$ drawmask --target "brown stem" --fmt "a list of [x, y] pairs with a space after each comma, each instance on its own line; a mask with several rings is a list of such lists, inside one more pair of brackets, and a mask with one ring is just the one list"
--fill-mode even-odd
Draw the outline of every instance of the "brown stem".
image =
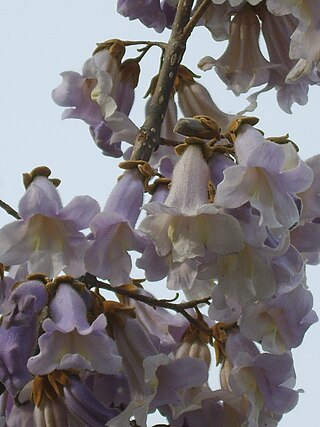
[[192, 31], [205, 11], [209, 6], [212, 2], [212, 0], [203, 0], [198, 6], [194, 12], [191, 18], [185, 27], [183, 31], [184, 36], [187, 38], [189, 37]]
[[11, 206], [4, 202], [5, 201], [0, 200], [0, 207], [5, 210], [8, 214], [12, 216], [16, 219], [21, 219], [17, 211], [14, 210]]
[[165, 42], [141, 40], [134, 41], [130, 40], [132, 41], [122, 41], [126, 47], [127, 46], [144, 45], [157, 46], [161, 48], [165, 48], [166, 47], [166, 43]]
[[131, 158], [133, 160], [149, 160], [154, 149], [157, 148], [160, 142], [160, 130], [172, 90], [179, 66], [186, 48], [186, 42], [189, 35], [184, 35], [184, 29], [189, 21], [194, 0], [179, 0], [170, 38], [165, 52], [163, 64], [160, 71], [159, 76], [148, 114], [137, 136]]
[[94, 276], [88, 273], [83, 276], [78, 280], [92, 287], [96, 287], [102, 289], [108, 290], [114, 293], [122, 295], [127, 297], [144, 303], [155, 308], [155, 307], [159, 307], [169, 309], [181, 314], [191, 323], [195, 325], [206, 332], [209, 330], [202, 325], [185, 310], [196, 307], [200, 304], [209, 304], [211, 298], [209, 297], [182, 303], [173, 303], [165, 299], [158, 299], [143, 295], [136, 292], [127, 290], [120, 287], [116, 288], [112, 287], [110, 284], [100, 281]]

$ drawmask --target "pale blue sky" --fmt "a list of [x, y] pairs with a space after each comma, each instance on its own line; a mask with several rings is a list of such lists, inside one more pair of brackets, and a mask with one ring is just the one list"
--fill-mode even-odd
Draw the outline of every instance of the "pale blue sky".
[[[102, 206], [120, 171], [116, 168], [118, 161], [102, 156], [92, 141], [86, 125], [78, 120], [60, 121], [62, 109], [56, 106], [51, 99], [50, 93], [61, 81], [59, 73], [65, 70], [81, 71], [82, 65], [91, 54], [96, 43], [112, 38], [166, 40], [169, 34], [159, 35], [136, 22], [130, 22], [116, 14], [116, 0], [52, 0], [12, 0], [0, 3], [1, 88], [0, 105], [2, 130], [1, 135], [0, 198], [16, 207], [22, 194], [21, 174], [43, 163], [52, 169], [52, 176], [62, 178], [60, 189], [63, 200], [67, 202], [75, 195], [88, 194], [97, 199]], [[305, 107], [294, 107], [292, 116], [283, 113], [276, 104], [275, 91], [261, 97], [258, 108], [254, 114], [261, 119], [259, 126], [268, 135], [281, 135], [289, 132], [291, 138], [299, 145], [302, 158], [306, 159], [320, 152], [318, 131], [320, 87], [312, 87], [309, 102]], [[297, 375], [297, 387], [305, 390], [296, 409], [286, 416], [279, 425], [283, 427], [315, 426], [318, 418], [319, 372], [317, 364], [320, 359], [320, 328], [318, 323], [307, 334], [303, 345], [294, 352]], [[196, 64], [201, 57], [207, 55], [218, 57], [223, 50], [223, 45], [216, 45], [204, 29], [197, 29], [190, 43], [185, 63], [197, 73]], [[235, 113], [246, 105], [244, 99], [236, 99], [231, 92], [227, 92], [223, 84], [211, 72], [206, 74], [205, 79], [215, 102], [225, 111]], [[320, 314], [320, 267], [310, 269], [308, 283], [315, 296], [317, 310]], [[144, 104], [142, 97], [147, 88], [146, 77], [137, 92], [137, 99], [132, 118], [138, 126], [142, 124]], [[157, 72], [158, 54], [156, 49], [152, 55], [141, 63], [150, 77]], [[0, 226], [12, 220], [1, 210], [0, 215]]]

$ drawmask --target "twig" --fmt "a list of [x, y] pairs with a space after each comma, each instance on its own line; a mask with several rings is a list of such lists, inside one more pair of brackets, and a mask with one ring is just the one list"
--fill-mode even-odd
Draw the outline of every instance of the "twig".
[[149, 160], [154, 149], [157, 148], [160, 142], [160, 131], [169, 100], [180, 63], [186, 48], [186, 36], [184, 36], [183, 31], [190, 18], [193, 2], [193, 0], [179, 0], [170, 38], [165, 53], [163, 63], [152, 99], [148, 114], [137, 136], [131, 158], [133, 160]]
[[8, 214], [12, 216], [16, 219], [21, 219], [17, 211], [12, 208], [11, 206], [4, 202], [5, 201], [0, 200], [0, 207], [5, 210]]
[[188, 38], [190, 35], [192, 31], [205, 11], [209, 6], [212, 2], [212, 0], [203, 0], [198, 6], [196, 10], [194, 12], [191, 18], [185, 27], [183, 31], [183, 33], [184, 37]]
[[153, 151], [160, 145], [160, 133], [161, 127], [171, 94], [176, 76], [184, 53], [186, 48], [186, 42], [196, 24], [206, 9], [210, 4], [212, 0], [205, 0], [199, 5], [190, 19], [193, 4], [193, 0], [179, 0], [175, 17], [172, 27], [172, 32], [165, 51], [163, 62], [152, 99], [148, 114], [143, 125], [138, 133], [133, 149], [131, 160], [140, 160], [149, 161]]
[[211, 297], [209, 297], [182, 303], [173, 303], [166, 299], [158, 299], [137, 293], [136, 291], [131, 291], [121, 288], [113, 288], [110, 284], [100, 281], [94, 276], [86, 272], [86, 274], [78, 279], [82, 282], [92, 287], [96, 287], [102, 289], [108, 290], [114, 293], [122, 295], [127, 297], [144, 303], [155, 308], [155, 307], [159, 307], [169, 309], [181, 314], [191, 323], [195, 325], [199, 328], [208, 332], [209, 330], [202, 325], [185, 310], [189, 309], [194, 308], [201, 304], [210, 304]]
[[132, 41], [127, 40], [129, 41], [122, 41], [125, 46], [128, 46], [143, 45], [157, 46], [163, 49], [166, 47], [166, 43], [161, 41], [143, 41], [141, 40], [135, 41], [130, 40]]
[[161, 137], [160, 140], [161, 145], [170, 146], [174, 147], [182, 143], [180, 142], [182, 141], [177, 141], [166, 139]]

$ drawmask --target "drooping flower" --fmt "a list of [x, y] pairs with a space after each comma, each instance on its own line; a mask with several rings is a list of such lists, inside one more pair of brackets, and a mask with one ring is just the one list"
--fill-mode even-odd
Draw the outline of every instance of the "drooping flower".
[[[204, 24], [209, 30], [215, 40], [229, 40], [229, 44], [224, 54], [216, 60], [208, 56], [202, 59], [199, 64], [200, 68], [204, 70], [210, 69], [214, 66], [218, 75], [236, 95], [247, 91], [252, 87], [266, 83], [265, 87], [248, 97], [250, 104], [246, 111], [251, 111], [257, 107], [257, 99], [260, 94], [273, 88], [277, 89], [277, 98], [279, 106], [287, 113], [291, 113], [291, 107], [294, 102], [304, 106], [307, 102], [309, 86], [319, 82], [318, 64], [320, 55], [319, 43], [314, 41], [319, 39], [319, 22], [317, 10], [318, 5], [316, 1], [311, 0], [301, 1], [253, 0], [244, 1], [240, 0], [213, 0], [204, 15]], [[261, 29], [267, 47], [269, 58], [264, 58], [261, 52], [261, 44], [258, 38]], [[243, 40], [239, 47], [239, 39]], [[251, 33], [251, 37], [246, 36]]]
[[319, 46], [320, 36], [319, 24], [320, 24], [318, 9], [318, 2], [314, 0], [293, 1], [289, 0], [280, 3], [274, 0], [270, 0], [268, 7], [273, 13], [282, 15], [290, 13], [297, 19], [299, 24], [291, 36], [290, 57], [298, 61], [288, 74], [287, 79], [288, 83], [294, 83], [302, 78], [307, 77], [312, 81], [319, 82], [319, 77], [318, 73], [319, 69], [320, 50]]
[[129, 419], [133, 416], [140, 427], [146, 427], [147, 414], [164, 405], [175, 404], [180, 401], [179, 391], [183, 389], [201, 385], [207, 380], [208, 368], [202, 360], [190, 357], [183, 357], [177, 360], [171, 354], [167, 355], [160, 352], [152, 335], [143, 328], [138, 319], [128, 317], [133, 315], [131, 307], [111, 302], [105, 302], [106, 315], [110, 322], [112, 334], [115, 340], [119, 353], [122, 357], [124, 371], [128, 378], [130, 387], [131, 401], [124, 411], [107, 423], [108, 427], [130, 427]]
[[273, 296], [273, 298], [267, 299], [261, 302], [244, 307], [243, 314], [240, 321], [240, 330], [242, 334], [251, 339], [261, 343], [263, 350], [268, 351], [274, 354], [281, 354], [301, 344], [305, 333], [310, 326], [317, 321], [317, 317], [312, 308], [313, 301], [311, 292], [305, 289], [302, 284], [291, 292]]
[[235, 116], [222, 112], [213, 101], [209, 93], [205, 87], [199, 83], [195, 81], [193, 73], [184, 66], [180, 66], [178, 73], [178, 80], [176, 87], [179, 105], [184, 116], [189, 117], [204, 115], [209, 117], [216, 121], [221, 129], [226, 129]]
[[237, 252], [243, 247], [241, 231], [238, 222], [232, 217], [208, 202], [208, 196], [209, 170], [208, 165], [203, 156], [201, 146], [190, 144], [187, 148], [174, 169], [171, 190], [164, 204], [153, 202], [143, 206], [149, 215], [140, 223], [140, 228], [154, 243], [157, 254], [161, 257], [169, 257], [170, 266], [174, 266], [179, 269], [168, 283], [169, 288], [179, 289], [191, 287], [197, 273], [197, 258], [206, 256], [208, 250], [213, 253], [224, 254]]
[[94, 217], [90, 224], [93, 235], [93, 241], [85, 256], [85, 263], [87, 271], [103, 279], [108, 279], [114, 286], [130, 283], [131, 259], [128, 251], [135, 250], [142, 253], [148, 240], [141, 233], [134, 229], [135, 224], [138, 218], [143, 199], [144, 190], [142, 176], [139, 171], [133, 169], [126, 172], [121, 178], [114, 188], [107, 201], [103, 211]]
[[[63, 271], [76, 277], [84, 273], [84, 254], [89, 245], [88, 241], [80, 230], [87, 228], [91, 219], [99, 210], [99, 204], [89, 196], [77, 196], [67, 205], [63, 208], [61, 200], [56, 188], [47, 176], [35, 175], [21, 200], [19, 204], [19, 214], [21, 219], [5, 226], [0, 231], [0, 261], [8, 265], [18, 265], [26, 262], [30, 273], [41, 272], [50, 277], [54, 276]], [[47, 168], [46, 172], [51, 174]]]
[[[86, 427], [102, 427], [108, 421], [119, 413], [117, 409], [107, 407], [100, 402], [86, 385], [81, 382], [79, 376], [71, 371], [54, 371], [47, 375], [35, 376], [21, 391], [18, 395], [8, 417], [8, 427], [31, 427], [35, 426], [48, 427], [56, 427], [60, 426], [69, 427], [77, 426]], [[26, 425], [21, 423], [26, 421]]]
[[225, 349], [226, 353], [227, 361], [222, 369], [223, 385], [228, 389], [233, 391], [236, 395], [241, 396], [246, 399], [247, 413], [248, 427], [255, 427], [260, 424], [259, 420], [261, 413], [263, 414], [278, 417], [294, 408], [298, 400], [298, 393], [292, 389], [295, 381], [295, 374], [290, 353], [284, 353], [280, 355], [276, 355], [267, 353], [260, 353], [253, 343], [245, 338], [237, 331], [229, 331]]
[[56, 292], [49, 305], [50, 313], [50, 317], [45, 319], [42, 324], [43, 333], [38, 340], [40, 352], [28, 360], [27, 366], [30, 372], [36, 375], [45, 375], [55, 370], [62, 370], [75, 369], [79, 371], [93, 371], [108, 374], [113, 374], [119, 371], [121, 362], [119, 357], [113, 351], [113, 343], [106, 333], [106, 320], [104, 315], [100, 314], [90, 325], [87, 320], [87, 310], [86, 305], [79, 291], [75, 289], [71, 283], [62, 283], [57, 284]]
[[288, 229], [299, 223], [299, 212], [293, 197], [298, 193], [305, 190], [311, 185], [313, 172], [304, 162], [300, 160], [292, 144], [288, 143], [281, 145], [264, 139], [260, 132], [248, 125], [242, 125], [235, 142], [235, 151], [238, 164], [224, 170], [224, 180], [218, 185], [215, 200], [216, 204], [226, 208], [236, 208], [248, 202], [260, 212], [260, 225], [272, 228], [279, 228], [284, 227]]
[[[119, 61], [106, 50], [100, 50], [85, 62], [83, 68], [82, 75], [72, 71], [66, 71], [61, 74], [63, 81], [52, 93], [52, 97], [55, 103], [64, 107], [68, 107], [62, 114], [62, 119], [71, 118], [76, 118], [84, 120], [88, 125], [96, 126], [102, 121], [104, 116], [110, 116], [116, 110], [117, 106], [111, 94], [112, 88], [112, 77], [108, 72], [117, 67], [119, 73]], [[103, 98], [103, 114], [98, 101]]]
[[198, 65], [202, 70], [209, 70], [214, 66], [217, 73], [227, 86], [227, 88], [231, 90], [237, 95], [247, 92], [250, 88], [261, 85], [268, 82], [270, 69], [275, 66], [265, 59], [262, 54], [259, 45], [260, 24], [253, 10], [249, 7], [243, 6], [241, 10], [237, 12], [231, 22], [230, 31], [229, 43], [226, 51], [220, 58], [216, 60], [209, 56], [202, 59]]
[[[21, 283], [12, 290], [7, 288], [8, 292], [5, 299], [2, 301], [0, 309], [2, 319], [2, 323], [0, 327], [0, 380], [5, 386], [7, 391], [13, 396], [17, 394], [27, 382], [31, 380], [32, 376], [27, 367], [27, 360], [34, 352], [37, 344], [38, 326], [38, 318], [42, 310], [47, 305], [48, 295], [43, 282], [39, 280], [30, 280]], [[6, 285], [2, 281], [1, 287]], [[7, 283], [8, 278], [4, 279]]]
[[174, 13], [174, 7], [177, 3], [177, 0], [167, 0], [160, 2], [160, 0], [118, 0], [117, 5], [117, 11], [122, 15], [129, 18], [131, 20], [138, 19], [147, 27], [153, 28], [158, 32], [162, 32], [166, 25], [171, 26], [172, 22], [172, 16]]
[[[134, 299], [130, 299], [122, 296], [121, 301], [135, 308], [135, 314], [141, 325], [148, 335], [152, 335], [159, 340], [159, 347], [162, 353], [168, 354], [176, 348], [178, 343], [188, 326], [188, 323], [185, 318], [179, 314], [173, 315], [165, 309], [160, 307], [152, 307], [144, 303]], [[138, 288], [134, 291], [140, 295], [154, 298], [153, 295], [142, 289]]]
[[126, 124], [130, 123], [128, 116], [134, 101], [134, 90], [138, 82], [140, 70], [138, 62], [132, 58], [120, 63], [126, 49], [121, 41], [113, 40], [99, 45], [97, 51], [84, 63], [82, 74], [70, 71], [62, 73], [63, 82], [52, 93], [53, 100], [59, 105], [68, 108], [62, 113], [62, 118], [76, 118], [84, 120], [89, 126], [90, 132], [95, 142], [105, 155], [116, 157], [122, 157], [121, 140], [113, 136], [119, 117], [124, 119]]

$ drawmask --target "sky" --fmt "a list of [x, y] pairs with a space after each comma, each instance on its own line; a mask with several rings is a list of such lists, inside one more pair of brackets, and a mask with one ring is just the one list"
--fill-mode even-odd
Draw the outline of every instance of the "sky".
[[[116, 13], [116, 0], [58, 0], [54, 1], [34, 0], [27, 2], [23, 0], [11, 0], [0, 2], [0, 45], [1, 59], [0, 76], [1, 88], [0, 101], [1, 121], [0, 148], [0, 198], [16, 209], [20, 198], [24, 193], [21, 177], [23, 172], [30, 172], [35, 166], [48, 165], [52, 171], [52, 176], [60, 178], [62, 182], [59, 188], [63, 200], [66, 204], [76, 195], [87, 194], [96, 199], [102, 206], [121, 171], [117, 168], [118, 160], [104, 157], [91, 139], [86, 124], [77, 120], [61, 120], [62, 109], [51, 100], [51, 92], [61, 81], [60, 73], [66, 70], [81, 71], [82, 65], [91, 55], [96, 43], [113, 38], [128, 40], [168, 40], [168, 31], [160, 35], [142, 26], [138, 21], [130, 22]], [[267, 135], [277, 136], [289, 133], [291, 139], [299, 145], [301, 158], [306, 159], [320, 153], [320, 144], [317, 128], [319, 108], [320, 87], [311, 87], [308, 104], [304, 107], [294, 106], [292, 115], [285, 114], [277, 105], [274, 90], [260, 97], [258, 108], [253, 114], [260, 118], [259, 126]], [[293, 427], [303, 425], [313, 426], [318, 418], [319, 391], [317, 382], [320, 378], [317, 364], [320, 359], [320, 327], [317, 323], [308, 331], [301, 347], [293, 351], [297, 376], [297, 389], [304, 389], [297, 407], [280, 422], [279, 427]], [[188, 44], [185, 64], [198, 74], [204, 74], [195, 65], [203, 56], [210, 55], [219, 58], [226, 45], [214, 42], [206, 30], [197, 28]], [[205, 73], [203, 79], [214, 100], [223, 111], [235, 113], [247, 105], [244, 97], [236, 98], [212, 72]], [[131, 118], [139, 127], [143, 122], [145, 102], [142, 98], [148, 87], [148, 78], [143, 78], [137, 90], [135, 104]], [[308, 268], [308, 284], [314, 295], [315, 309], [320, 314], [320, 267]], [[149, 79], [157, 73], [159, 50], [153, 49], [149, 56], [144, 59], [141, 65]], [[4, 212], [0, 210], [0, 227], [12, 219]]]

